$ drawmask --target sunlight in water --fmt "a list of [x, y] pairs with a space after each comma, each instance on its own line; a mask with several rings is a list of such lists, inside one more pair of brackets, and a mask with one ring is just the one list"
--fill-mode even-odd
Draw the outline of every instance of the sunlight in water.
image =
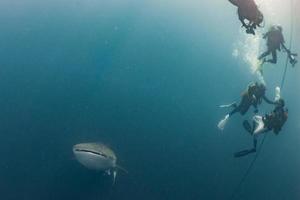
[[274, 12], [279, 10], [282, 11], [284, 6], [286, 8], [289, 6], [287, 5], [280, 7], [281, 3], [277, 0], [255, 0], [260, 10], [263, 12], [265, 21], [262, 28], [257, 28], [255, 36], [247, 34], [245, 34], [245, 29], [240, 29], [240, 39], [235, 42], [233, 51], [232, 55], [237, 58], [239, 58], [246, 62], [250, 72], [253, 74], [257, 74], [259, 80], [264, 83], [263, 78], [260, 73], [257, 73], [257, 70], [260, 64], [259, 60], [257, 59], [259, 55], [263, 49], [260, 49], [260, 47], [263, 47], [265, 42], [262, 38], [263, 33], [267, 30], [270, 25], [275, 24], [279, 24], [285, 18], [283, 13], [278, 14], [280, 13]]
[[289, 27], [286, 24], [286, 22], [290, 20], [289, 13], [290, 15], [290, 3], [291, 2], [287, 1], [283, 4], [281, 0], [256, 0], [257, 5], [264, 15], [264, 21], [263, 28], [257, 28], [255, 36], [247, 34], [245, 34], [245, 29], [240, 29], [240, 35], [239, 39], [235, 42], [234, 47], [232, 54], [234, 57], [239, 58], [246, 62], [250, 72], [254, 74], [257, 74], [259, 79], [263, 82], [263, 78], [260, 73], [256, 73], [260, 63], [258, 59], [257, 59], [259, 55], [262, 51], [261, 47], [263, 47], [266, 42], [262, 38], [263, 33], [266, 32], [270, 25], [277, 24], [281, 24], [285, 23], [286, 26], [284, 26], [286, 32], [288, 32]]
[[260, 63], [258, 59], [257, 59], [259, 55], [260, 51], [260, 46], [261, 42], [263, 42], [261, 38], [262, 32], [261, 34], [258, 30], [255, 36], [251, 35], [246, 35], [244, 30], [241, 30], [240, 32], [242, 40], [236, 42], [234, 46], [235, 46], [232, 54], [235, 57], [240, 57], [246, 63], [250, 70], [249, 71], [253, 74], [257, 74], [258, 78], [261, 82], [265, 83], [261, 74], [257, 72]]

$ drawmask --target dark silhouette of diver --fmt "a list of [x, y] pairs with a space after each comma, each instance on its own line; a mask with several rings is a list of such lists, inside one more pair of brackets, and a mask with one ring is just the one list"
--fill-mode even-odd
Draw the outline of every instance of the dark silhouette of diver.
[[233, 110], [225, 116], [225, 118], [221, 120], [218, 124], [218, 129], [223, 130], [227, 122], [232, 115], [236, 113], [241, 113], [239, 114], [244, 115], [249, 109], [252, 105], [255, 109], [255, 113], [259, 112], [258, 111], [257, 106], [262, 103], [262, 100], [266, 101], [269, 104], [274, 104], [276, 103], [270, 100], [265, 96], [266, 90], [266, 88], [264, 84], [255, 82], [257, 83], [252, 83], [248, 86], [247, 90], [242, 93], [241, 97], [242, 97], [241, 101], [238, 105], [234, 103], [227, 105], [225, 105], [219, 106], [223, 108], [228, 107], [233, 107]]
[[[281, 51], [281, 47], [287, 52], [289, 59], [289, 60], [293, 67], [297, 62], [295, 56], [297, 56], [297, 54], [291, 52], [284, 44], [285, 43], [284, 38], [282, 31], [282, 27], [278, 25], [272, 25], [268, 32], [264, 34], [263, 38], [267, 40], [267, 50], [259, 56], [258, 60], [262, 60], [262, 64], [266, 62], [272, 63], [275, 64], [277, 63], [277, 50], [280, 51]], [[266, 60], [265, 57], [271, 54], [272, 54], [272, 59], [270, 59]]]
[[278, 135], [288, 118], [288, 111], [285, 107], [284, 109], [285, 103], [283, 99], [279, 99], [276, 103], [275, 109], [270, 113], [264, 116], [254, 115], [252, 123], [252, 128], [250, 124], [246, 119], [243, 123], [243, 125], [247, 132], [249, 132], [253, 137], [253, 148], [240, 151], [234, 154], [235, 157], [240, 157], [245, 156], [251, 153], [255, 153], [256, 151], [257, 143], [257, 139], [258, 135], [266, 133], [270, 131], [274, 131], [274, 134]]
[[[255, 35], [255, 31], [254, 31], [257, 27], [261, 27], [261, 23], [263, 22], [264, 18], [262, 13], [258, 8], [254, 0], [229, 0], [232, 4], [238, 7], [238, 13], [239, 19], [243, 25], [241, 26], [246, 28], [246, 33]], [[245, 23], [245, 20], [248, 20], [248, 24]]]

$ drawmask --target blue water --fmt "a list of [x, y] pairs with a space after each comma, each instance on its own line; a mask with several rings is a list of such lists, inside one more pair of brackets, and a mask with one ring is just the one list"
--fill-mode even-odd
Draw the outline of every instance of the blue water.
[[[241, 128], [242, 119], [250, 118], [252, 113], [244, 117], [236, 115], [222, 133], [215, 126], [227, 111], [217, 108], [221, 104], [237, 100], [247, 84], [255, 79], [244, 62], [232, 57], [233, 43], [240, 37], [238, 20], [233, 6], [226, 2], [178, 1], [122, 0], [103, 1], [95, 0], [55, 0], [49, 1], [27, 0], [1, 0], [0, 5], [0, 142], [1, 161], [0, 166], [0, 198], [4, 200], [101, 199], [189, 200], [210, 199], [228, 199], [255, 155], [239, 159], [233, 158], [233, 153], [251, 145], [253, 139]], [[280, 135], [269, 134], [253, 169], [239, 192], [239, 199], [248, 200], [252, 199], [295, 200], [300, 199], [300, 159], [299, 155], [300, 109], [299, 98], [300, 73], [299, 65], [293, 69], [289, 68], [283, 94], [289, 109], [289, 119]], [[117, 154], [119, 164], [128, 170], [129, 174], [120, 173], [115, 186], [111, 188], [111, 180], [100, 173], [86, 169], [76, 161], [71, 148], [75, 143], [101, 141], [111, 147]], [[274, 87], [280, 84], [285, 57], [281, 54], [278, 66], [266, 68], [265, 77], [268, 87], [268, 96], [274, 96]], [[299, 33], [300, 15], [296, 15], [294, 38], [294, 50], [300, 52]], [[264, 104], [260, 109], [261, 115], [273, 108]], [[283, 24], [288, 38], [289, 22]]]

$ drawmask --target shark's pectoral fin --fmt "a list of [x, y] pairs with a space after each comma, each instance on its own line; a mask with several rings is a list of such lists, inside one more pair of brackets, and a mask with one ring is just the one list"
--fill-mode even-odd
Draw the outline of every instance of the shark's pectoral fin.
[[116, 165], [116, 169], [121, 171], [127, 174], [128, 174], [128, 171], [124, 168], [118, 165]]
[[108, 176], [112, 176], [112, 185], [114, 185], [116, 180], [117, 172], [117, 168], [112, 168], [105, 171], [105, 172]]
[[114, 186], [117, 174], [117, 170], [113, 170], [113, 184]]

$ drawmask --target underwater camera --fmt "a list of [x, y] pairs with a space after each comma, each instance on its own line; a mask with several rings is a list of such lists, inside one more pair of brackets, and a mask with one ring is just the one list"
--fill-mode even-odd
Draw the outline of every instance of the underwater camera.
[[247, 27], [246, 28], [246, 33], [249, 34], [255, 35], [254, 28], [250, 26], [249, 26]]
[[288, 49], [286, 49], [286, 50], [290, 64], [293, 66], [291, 67], [294, 67], [298, 61], [297, 61], [296, 57], [299, 55], [297, 53], [293, 53]]
[[289, 53], [288, 56], [290, 63], [293, 67], [295, 66], [297, 62], [298, 62], [296, 58], [297, 54], [295, 53]]

